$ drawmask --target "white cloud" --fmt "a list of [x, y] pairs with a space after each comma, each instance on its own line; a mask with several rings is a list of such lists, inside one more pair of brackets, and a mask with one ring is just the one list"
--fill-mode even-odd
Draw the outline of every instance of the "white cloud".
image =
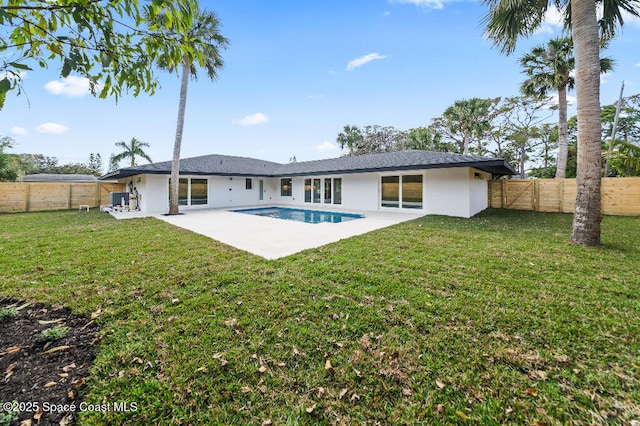
[[638, 63], [637, 62], [636, 67], [640, 67], [640, 63]]
[[44, 123], [40, 125], [36, 128], [36, 131], [40, 133], [53, 134], [60, 134], [66, 132], [69, 128], [61, 124], [50, 122], [47, 123]]
[[386, 59], [386, 56], [375, 53], [371, 53], [364, 56], [355, 59], [349, 62], [346, 68], [347, 71], [352, 71], [352, 70], [374, 60]]
[[543, 21], [539, 29], [534, 33], [539, 34], [554, 34], [557, 32], [562, 30], [564, 25], [564, 19], [563, 12], [555, 6], [550, 6], [547, 10]]
[[246, 127], [251, 126], [267, 123], [269, 120], [268, 116], [262, 113], [254, 113], [256, 114], [249, 115], [239, 120], [234, 120], [233, 123], [241, 125]]
[[334, 143], [329, 141], [325, 141], [320, 144], [312, 148], [316, 152], [322, 153], [332, 151], [336, 151], [340, 148]]
[[14, 126], [11, 128], [11, 132], [16, 135], [25, 135], [29, 132], [24, 128], [16, 126]]
[[70, 76], [62, 80], [52, 81], [45, 84], [44, 87], [47, 91], [55, 95], [63, 95], [69, 97], [82, 97], [90, 94], [90, 80], [84, 77]]
[[411, 4], [422, 7], [434, 9], [442, 9], [445, 2], [449, 2], [451, 0], [389, 0], [390, 3]]

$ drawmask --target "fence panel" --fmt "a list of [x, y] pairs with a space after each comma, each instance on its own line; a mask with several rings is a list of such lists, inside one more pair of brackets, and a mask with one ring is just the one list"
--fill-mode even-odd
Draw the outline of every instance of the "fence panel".
[[0, 182], [0, 212], [14, 212], [37, 211], [68, 209], [77, 208], [81, 205], [87, 205], [91, 207], [97, 207], [104, 204], [109, 204], [109, 192], [120, 192], [124, 190], [124, 184], [116, 183], [106, 183], [98, 182], [94, 183], [64, 182]]
[[[577, 188], [576, 179], [529, 179], [527, 180], [511, 180], [491, 181], [489, 187], [489, 203], [490, 207], [498, 208], [570, 213], [574, 211]], [[602, 213], [610, 215], [640, 216], [640, 177], [627, 177], [625, 178], [603, 178], [601, 187]]]

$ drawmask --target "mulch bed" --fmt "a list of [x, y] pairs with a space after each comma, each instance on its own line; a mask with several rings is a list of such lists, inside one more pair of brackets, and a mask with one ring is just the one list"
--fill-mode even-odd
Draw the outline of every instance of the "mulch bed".
[[[50, 306], [13, 300], [0, 300], [0, 419], [8, 417], [6, 404], [14, 402], [13, 408], [19, 408], [18, 418], [14, 418], [10, 425], [63, 425], [75, 423], [82, 398], [82, 389], [89, 374], [89, 368], [95, 356], [98, 327], [91, 319], [73, 315], [69, 309], [61, 306]], [[58, 326], [69, 328], [64, 337], [53, 341], [44, 339], [41, 331]], [[12, 313], [7, 315], [6, 308], [12, 309]]]

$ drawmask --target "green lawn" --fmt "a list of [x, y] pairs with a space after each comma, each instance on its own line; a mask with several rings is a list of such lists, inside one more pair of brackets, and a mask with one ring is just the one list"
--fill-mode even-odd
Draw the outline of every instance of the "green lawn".
[[87, 401], [94, 403], [125, 401], [139, 404], [136, 413], [82, 413], [81, 424], [262, 424], [356, 424], [367, 423], [484, 424], [627, 424], [640, 418], [640, 218], [605, 217], [602, 224], [604, 247], [588, 248], [568, 244], [572, 215], [490, 210], [468, 220], [432, 215], [271, 262], [155, 219], [115, 220], [106, 214], [73, 211], [0, 215], [0, 298], [8, 296], [71, 307], [76, 312], [87, 316], [101, 308], [102, 338], [87, 389]]

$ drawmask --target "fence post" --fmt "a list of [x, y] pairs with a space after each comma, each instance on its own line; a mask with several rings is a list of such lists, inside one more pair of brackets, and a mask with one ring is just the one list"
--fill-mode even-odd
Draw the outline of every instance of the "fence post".
[[31, 183], [26, 183], [25, 190], [25, 212], [28, 212], [30, 208], [30, 189]]
[[532, 206], [534, 211], [539, 211], [539, 206], [540, 198], [539, 194], [540, 190], [540, 183], [539, 179], [534, 179], [534, 189], [532, 192]]
[[564, 189], [563, 191], [564, 178], [560, 178], [559, 181], [558, 192], [559, 190], [559, 212], [562, 213], [564, 212]]

